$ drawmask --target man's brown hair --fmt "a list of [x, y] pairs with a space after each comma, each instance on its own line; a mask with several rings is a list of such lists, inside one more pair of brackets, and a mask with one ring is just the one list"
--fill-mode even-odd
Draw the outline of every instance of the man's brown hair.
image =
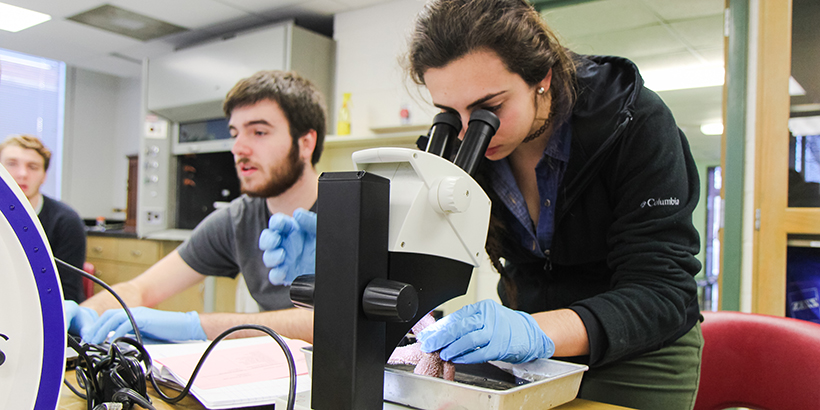
[[44, 161], [44, 170], [48, 170], [52, 153], [41, 141], [40, 139], [32, 135], [26, 134], [13, 134], [8, 136], [4, 142], [0, 143], [0, 153], [8, 146], [18, 146], [22, 148], [35, 150], [43, 159]]

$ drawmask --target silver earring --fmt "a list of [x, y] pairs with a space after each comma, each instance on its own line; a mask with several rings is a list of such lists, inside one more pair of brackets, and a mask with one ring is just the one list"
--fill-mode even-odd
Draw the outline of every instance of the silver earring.
[[536, 92], [538, 93], [536, 94], [543, 95], [545, 91], [545, 88], [543, 87], [539, 87]]

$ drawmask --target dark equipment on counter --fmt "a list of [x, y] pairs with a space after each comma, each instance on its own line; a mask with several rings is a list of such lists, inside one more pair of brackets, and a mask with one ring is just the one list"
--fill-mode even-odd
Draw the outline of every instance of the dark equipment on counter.
[[474, 267], [478, 265], [486, 236], [490, 205], [489, 199], [472, 178], [499, 124], [497, 117], [488, 111], [478, 110], [472, 114], [464, 140], [456, 155], [456, 165], [442, 158], [459, 135], [460, 121], [452, 114], [439, 114], [429, 134], [428, 153], [400, 148], [379, 148], [353, 153], [354, 161], [362, 171], [323, 173], [319, 179], [316, 275], [300, 276], [292, 284], [291, 297], [297, 306], [314, 307], [314, 326], [312, 407], [317, 410], [338, 409], [372, 410], [383, 408], [385, 363], [391, 352], [419, 319], [441, 304], [466, 292]]

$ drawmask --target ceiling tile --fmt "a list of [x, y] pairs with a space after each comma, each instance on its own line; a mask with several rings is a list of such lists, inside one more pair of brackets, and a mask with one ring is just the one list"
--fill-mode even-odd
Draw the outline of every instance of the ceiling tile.
[[53, 20], [24, 31], [15, 33], [0, 32], [0, 47], [12, 50], [64, 61], [70, 64], [76, 61], [82, 60], [93, 54], [105, 54], [125, 47], [129, 47], [141, 43], [138, 41], [124, 36], [111, 33], [66, 20]]
[[724, 20], [722, 15], [709, 16], [686, 20], [680, 20], [669, 23], [671, 28], [681, 36], [686, 43], [693, 47], [722, 47], [724, 41], [723, 24]]
[[[369, 6], [382, 3], [388, 2], [384, 0], [332, 0], [343, 5], [344, 5], [345, 10], [352, 10]], [[425, 0], [401, 0], [404, 2], [412, 2], [424, 4]]]
[[243, 11], [250, 13], [261, 13], [276, 9], [287, 7], [301, 2], [301, 0], [221, 0], [222, 3]]
[[698, 54], [704, 58], [707, 64], [724, 64], [725, 59], [724, 48], [724, 44], [722, 43], [714, 47], [699, 47], [694, 49]]
[[642, 71], [651, 71], [667, 69], [671, 67], [694, 66], [703, 64], [703, 62], [695, 55], [688, 51], [678, 51], [674, 52], [654, 54], [646, 56], [634, 57], [629, 57], [639, 68]]
[[148, 42], [120, 49], [117, 52], [122, 55], [135, 59], [141, 60], [146, 57], [150, 57], [157, 56], [173, 52], [175, 48], [174, 46], [168, 43], [160, 41], [154, 41], [152, 42]]
[[609, 32], [618, 31], [655, 24], [658, 20], [655, 15], [640, 4], [640, 0], [600, 0], [602, 1], [589, 2], [576, 5], [544, 10], [542, 14], [550, 27], [556, 30], [561, 37], [571, 39]]
[[76, 14], [80, 12], [94, 8], [102, 5], [105, 1], [97, 0], [80, 0], [64, 1], [42, 0], [3, 0], [4, 3], [33, 10], [51, 15], [54, 20], [59, 19]]
[[575, 39], [564, 44], [574, 51], [590, 54], [607, 54], [635, 58], [657, 54], [682, 51], [687, 47], [671, 34], [666, 28], [656, 24], [635, 29], [598, 34]]
[[109, 3], [130, 11], [138, 13], [190, 29], [199, 29], [223, 21], [245, 16], [249, 13], [215, 0], [108, 0]]
[[643, 71], [667, 69], [671, 67], [710, 65], [718, 65], [723, 64], [723, 47], [716, 49], [694, 49], [695, 53], [688, 50], [679, 49], [679, 50], [636, 57], [628, 56]]
[[646, 7], [654, 11], [662, 18], [669, 21], [714, 15], [723, 15], [724, 5], [724, 0], [640, 0]]
[[691, 89], [667, 91], [657, 93], [673, 111], [678, 124], [695, 125], [699, 126], [704, 123], [711, 122], [718, 122], [722, 120], [722, 110], [723, 86], [714, 86]]

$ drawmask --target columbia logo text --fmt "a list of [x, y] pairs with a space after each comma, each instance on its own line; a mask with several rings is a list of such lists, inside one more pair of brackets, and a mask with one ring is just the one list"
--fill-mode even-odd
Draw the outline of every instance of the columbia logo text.
[[642, 202], [640, 206], [642, 208], [646, 207], [667, 206], [679, 205], [680, 203], [679, 198], [673, 198], [659, 199], [651, 198]]

